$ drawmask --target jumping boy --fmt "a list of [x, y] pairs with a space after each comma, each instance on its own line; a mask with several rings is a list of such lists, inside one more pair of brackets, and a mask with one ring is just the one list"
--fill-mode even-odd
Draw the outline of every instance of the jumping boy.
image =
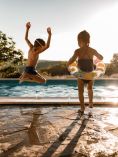
[[[85, 31], [80, 32], [77, 37], [79, 47], [81, 48], [77, 49], [76, 49], [73, 55], [69, 60], [67, 64], [67, 66], [68, 66], [78, 59], [78, 63], [79, 69], [80, 69], [85, 72], [90, 72], [94, 70], [93, 57], [95, 56], [100, 60], [104, 59], [102, 58], [104, 57], [100, 54], [94, 49], [90, 47], [89, 46], [90, 40], [90, 36], [88, 32], [84, 30]], [[84, 85], [87, 84], [88, 93], [89, 101], [89, 107], [92, 108], [93, 106], [93, 90], [92, 88], [93, 84], [93, 80], [86, 80], [78, 78], [78, 92], [79, 98], [81, 109], [78, 111], [81, 115], [84, 114], [85, 107], [84, 102]]]
[[45, 41], [42, 39], [37, 39], [33, 42], [35, 43], [33, 45], [28, 38], [28, 36], [29, 30], [31, 26], [30, 22], [27, 22], [26, 25], [26, 29], [25, 38], [26, 42], [28, 45], [29, 46], [28, 59], [26, 67], [23, 73], [20, 78], [20, 83], [24, 81], [30, 81], [35, 82], [42, 83], [46, 82], [45, 78], [43, 77], [38, 73], [37, 72], [35, 69], [39, 56], [40, 52], [41, 53], [50, 47], [51, 35], [51, 28], [47, 28], [48, 37], [47, 42], [46, 44]]

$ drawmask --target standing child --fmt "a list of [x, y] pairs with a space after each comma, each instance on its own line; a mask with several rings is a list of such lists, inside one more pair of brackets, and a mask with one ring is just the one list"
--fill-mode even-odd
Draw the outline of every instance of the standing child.
[[[102, 58], [104, 57], [100, 54], [94, 49], [90, 47], [89, 46], [90, 40], [90, 36], [88, 32], [84, 30], [85, 31], [83, 31], [79, 33], [77, 38], [79, 47], [81, 48], [77, 49], [76, 49], [73, 55], [68, 62], [67, 65], [68, 66], [78, 59], [78, 63], [79, 69], [80, 69], [85, 72], [92, 72], [94, 70], [93, 57], [95, 56], [100, 60], [104, 59]], [[84, 114], [85, 107], [84, 102], [84, 85], [87, 84], [88, 93], [89, 101], [89, 107], [92, 108], [93, 106], [93, 88], [92, 90], [93, 84], [93, 80], [86, 80], [78, 78], [78, 92], [79, 98], [81, 109], [78, 111], [81, 115]]]
[[35, 43], [33, 45], [28, 38], [28, 36], [29, 30], [31, 26], [30, 22], [27, 22], [26, 24], [26, 28], [25, 39], [29, 47], [28, 58], [27, 64], [25, 69], [23, 73], [20, 78], [20, 83], [24, 81], [31, 81], [40, 83], [44, 83], [46, 81], [44, 77], [43, 77], [35, 70], [37, 62], [39, 58], [39, 54], [41, 53], [50, 47], [51, 35], [51, 28], [47, 28], [48, 37], [47, 42], [46, 44], [45, 41], [42, 39], [37, 39], [33, 42]]

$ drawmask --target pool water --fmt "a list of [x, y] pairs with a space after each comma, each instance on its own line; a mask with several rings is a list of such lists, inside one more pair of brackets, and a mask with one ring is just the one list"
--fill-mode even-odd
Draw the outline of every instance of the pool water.
[[[26, 82], [19, 84], [18, 80], [0, 80], [0, 97], [78, 97], [78, 92], [77, 81], [75, 80], [48, 80], [46, 84], [41, 84]], [[94, 98], [99, 99], [113, 99], [114, 101], [118, 101], [118, 80], [95, 80], [93, 89], [94, 91]], [[83, 96], [87, 97], [87, 90], [85, 87], [85, 95]]]

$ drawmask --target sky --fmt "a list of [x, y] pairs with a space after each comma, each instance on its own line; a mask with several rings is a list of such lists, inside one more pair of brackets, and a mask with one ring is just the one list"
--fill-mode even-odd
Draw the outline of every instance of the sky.
[[16, 43], [16, 48], [21, 49], [23, 52], [25, 58], [27, 58], [28, 51], [28, 47], [26, 43], [24, 38], [25, 34], [25, 26], [26, 22], [31, 21], [31, 28], [29, 34], [29, 39], [31, 40], [32, 44], [36, 38], [42, 38], [46, 41], [48, 36], [47, 31], [47, 27], [51, 27], [52, 31], [52, 38], [50, 48], [48, 49], [40, 55], [39, 59], [50, 60], [68, 60], [72, 56], [74, 52], [78, 47], [77, 40], [77, 36], [80, 31], [87, 30], [90, 34], [91, 38], [90, 39], [90, 46], [95, 49], [104, 56], [104, 62], [108, 63], [112, 58], [114, 53], [118, 53], [118, 0], [0, 0], [0, 30], [8, 36], [13, 38]]

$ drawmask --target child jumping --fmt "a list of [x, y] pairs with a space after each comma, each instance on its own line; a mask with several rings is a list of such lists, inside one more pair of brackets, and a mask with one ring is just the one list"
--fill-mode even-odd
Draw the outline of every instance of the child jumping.
[[29, 81], [41, 83], [45, 83], [46, 81], [47, 80], [38, 73], [37, 72], [35, 68], [36, 68], [37, 60], [38, 62], [39, 54], [41, 53], [50, 47], [51, 35], [51, 28], [47, 28], [48, 37], [47, 42], [46, 44], [45, 42], [42, 38], [41, 40], [40, 38], [35, 40], [33, 45], [28, 38], [28, 36], [29, 30], [31, 26], [30, 22], [27, 22], [26, 25], [26, 30], [25, 37], [26, 43], [27, 43], [29, 47], [28, 58], [27, 64], [23, 73], [20, 78], [20, 83], [24, 81]]
[[[69, 60], [67, 64], [67, 66], [68, 66], [78, 59], [78, 65], [79, 69], [80, 69], [85, 72], [92, 72], [94, 70], [93, 57], [95, 56], [100, 60], [104, 59], [102, 58], [104, 57], [100, 54], [94, 49], [90, 47], [89, 46], [90, 40], [90, 36], [88, 32], [84, 30], [85, 31], [80, 32], [77, 37], [78, 44], [80, 48], [76, 49], [73, 55]], [[78, 92], [79, 98], [81, 109], [78, 111], [81, 115], [84, 114], [85, 107], [84, 100], [84, 85], [87, 84], [88, 93], [89, 101], [89, 107], [92, 108], [93, 106], [93, 88], [92, 90], [93, 84], [93, 80], [86, 80], [78, 78]]]

